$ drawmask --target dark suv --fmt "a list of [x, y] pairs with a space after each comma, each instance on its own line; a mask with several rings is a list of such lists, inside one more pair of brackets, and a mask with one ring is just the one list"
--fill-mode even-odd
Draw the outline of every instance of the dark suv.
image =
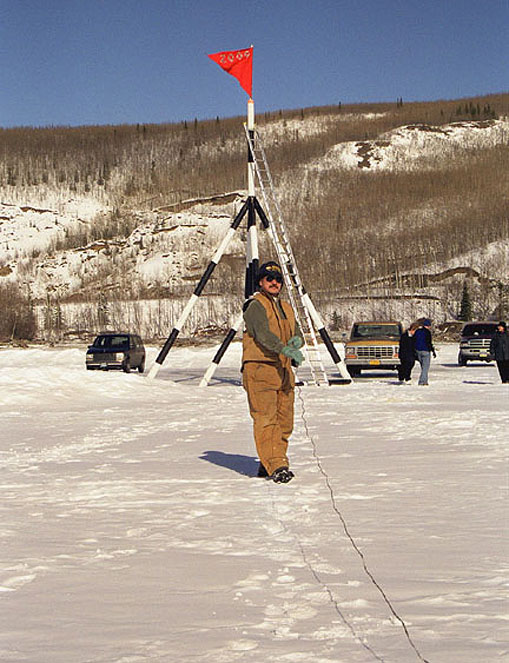
[[112, 369], [121, 369], [128, 373], [133, 369], [137, 368], [140, 373], [143, 373], [145, 368], [145, 349], [142, 340], [138, 335], [127, 333], [103, 333], [96, 337], [92, 345], [88, 347], [86, 355], [86, 367], [88, 370], [101, 369], [105, 370]]
[[461, 332], [461, 336], [459, 348], [458, 363], [461, 366], [466, 366], [468, 361], [475, 360], [489, 362], [495, 358], [490, 354], [490, 343], [497, 330], [497, 322], [469, 322], [464, 325]]

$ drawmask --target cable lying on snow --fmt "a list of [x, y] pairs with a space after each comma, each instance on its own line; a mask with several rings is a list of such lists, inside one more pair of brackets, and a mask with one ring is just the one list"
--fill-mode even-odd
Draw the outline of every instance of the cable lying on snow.
[[308, 424], [306, 418], [305, 404], [300, 387], [297, 387], [298, 396], [301, 403], [301, 416], [304, 426], [306, 438], [310, 441], [314, 459], [319, 470], [324, 479], [330, 494], [331, 503], [333, 510], [340, 520], [344, 531], [352, 547], [361, 560], [362, 566], [365, 573], [371, 582], [380, 594], [394, 617], [402, 626], [406, 639], [416, 654], [419, 660], [425, 663], [430, 663], [421, 653], [415, 644], [409, 632], [408, 626], [402, 617], [398, 614], [386, 593], [369, 568], [364, 555], [350, 532], [344, 516], [338, 507], [334, 491], [329, 477], [324, 469], [318, 453], [316, 444], [310, 433]]

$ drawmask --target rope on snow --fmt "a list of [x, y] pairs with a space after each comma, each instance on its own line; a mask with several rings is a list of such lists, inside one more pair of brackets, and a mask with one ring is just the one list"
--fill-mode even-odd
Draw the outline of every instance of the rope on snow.
[[271, 491], [272, 510], [275, 514], [276, 519], [281, 529], [290, 535], [294, 540], [300, 552], [302, 558], [310, 573], [318, 584], [323, 588], [328, 595], [331, 604], [343, 623], [350, 632], [354, 640], [370, 653], [375, 659], [381, 663], [385, 663], [385, 659], [374, 650], [356, 631], [353, 625], [342, 612], [340, 607], [331, 590], [325, 582], [320, 577], [309, 560], [302, 544], [294, 532], [289, 529], [282, 519], [278, 512], [277, 505], [274, 500], [274, 492]]
[[306, 417], [305, 403], [301, 392], [301, 388], [297, 386], [297, 391], [301, 405], [301, 416], [304, 426], [306, 438], [311, 442], [312, 453], [318, 468], [324, 479], [330, 494], [331, 504], [334, 511], [341, 521], [343, 529], [354, 550], [360, 558], [365, 573], [378, 591], [394, 617], [401, 625], [407, 640], [419, 659], [424, 663], [430, 663], [421, 653], [415, 644], [411, 636], [407, 625], [403, 618], [398, 614], [386, 593], [368, 566], [364, 555], [350, 532], [348, 525], [341, 511], [338, 507], [336, 497], [331, 483], [330, 478], [324, 469], [318, 453], [316, 444], [310, 433]]

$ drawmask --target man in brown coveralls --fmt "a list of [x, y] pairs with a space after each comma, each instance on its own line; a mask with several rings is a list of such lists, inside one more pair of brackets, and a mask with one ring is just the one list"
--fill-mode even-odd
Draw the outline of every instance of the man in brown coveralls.
[[245, 332], [243, 338], [243, 353], [242, 362], [243, 386], [247, 393], [250, 412], [253, 419], [255, 443], [260, 461], [258, 476], [271, 478], [277, 483], [286, 483], [295, 476], [290, 470], [287, 454], [288, 440], [293, 429], [295, 379], [291, 364], [298, 366], [303, 362], [303, 356], [299, 349], [304, 343], [292, 309], [289, 303], [279, 298], [283, 283], [282, 271], [277, 263], [270, 261], [261, 266], [258, 276], [259, 289], [244, 305]]

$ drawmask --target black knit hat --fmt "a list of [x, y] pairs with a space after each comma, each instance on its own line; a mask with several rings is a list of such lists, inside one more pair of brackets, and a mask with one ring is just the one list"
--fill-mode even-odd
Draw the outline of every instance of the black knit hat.
[[498, 324], [499, 327], [503, 327], [504, 331], [507, 329], [507, 325], [505, 321], [500, 321]]
[[276, 262], [272, 261], [268, 261], [260, 266], [258, 273], [258, 282], [262, 279], [267, 276], [276, 276], [282, 278], [283, 276], [281, 268]]

